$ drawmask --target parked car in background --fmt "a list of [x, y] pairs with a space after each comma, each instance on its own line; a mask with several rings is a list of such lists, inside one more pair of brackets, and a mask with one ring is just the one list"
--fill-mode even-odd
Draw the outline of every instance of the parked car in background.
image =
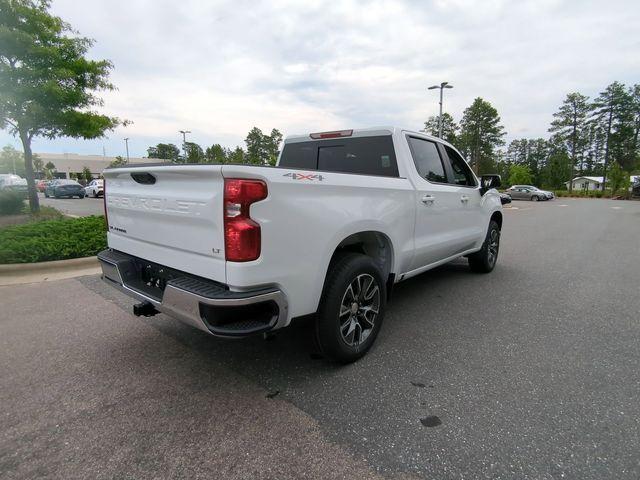
[[85, 192], [86, 196], [91, 196], [97, 198], [103, 195], [104, 189], [104, 183], [103, 179], [93, 179], [85, 188]]
[[554, 194], [552, 192], [541, 190], [534, 186], [528, 185], [513, 185], [507, 189], [506, 193], [510, 195], [512, 199], [523, 200], [539, 201], [544, 200], [549, 200], [554, 198]]
[[503, 205], [508, 204], [512, 202], [512, 198], [509, 194], [505, 193], [500, 193], [500, 198], [501, 202]]
[[21, 193], [26, 197], [28, 193], [27, 180], [17, 175], [13, 174], [0, 174], [0, 190], [6, 191], [9, 190]]
[[53, 197], [57, 198], [66, 197], [72, 198], [76, 196], [81, 199], [85, 197], [85, 192], [84, 187], [74, 180], [59, 179], [51, 182], [45, 189], [45, 198]]
[[39, 192], [44, 193], [46, 187], [50, 181], [44, 180], [40, 180], [36, 182], [36, 187]]

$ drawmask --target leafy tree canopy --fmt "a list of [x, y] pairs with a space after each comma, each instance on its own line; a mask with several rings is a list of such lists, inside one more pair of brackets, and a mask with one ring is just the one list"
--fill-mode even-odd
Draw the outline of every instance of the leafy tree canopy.
[[49, 13], [49, 0], [0, 0], [0, 127], [5, 128], [20, 138], [24, 148], [26, 177], [28, 182], [30, 206], [32, 211], [38, 211], [39, 205], [34, 180], [31, 145], [32, 139], [39, 136], [54, 138], [61, 136], [87, 139], [101, 137], [107, 131], [122, 123], [118, 118], [100, 114], [94, 110], [104, 104], [95, 92], [115, 89], [108, 79], [112, 64], [107, 60], [91, 60], [85, 57], [94, 41], [78, 35], [60, 18]]
[[[451, 144], [455, 145], [459, 128], [453, 117], [448, 113], [444, 112], [442, 118], [442, 122], [443, 139]], [[439, 133], [439, 129], [438, 116], [432, 116], [425, 122], [423, 131], [431, 136], [438, 137]]]
[[509, 183], [512, 185], [529, 185], [533, 183], [533, 179], [530, 171], [528, 166], [514, 164], [510, 166], [509, 173]]
[[460, 125], [460, 133], [458, 138], [457, 145], [463, 152], [469, 160], [476, 173], [489, 173], [494, 167], [494, 161], [495, 149], [504, 144], [502, 137], [506, 134], [497, 110], [488, 102], [478, 97], [464, 112]]
[[179, 159], [180, 155], [180, 151], [178, 147], [173, 144], [169, 144], [159, 143], [154, 147], [150, 147], [146, 150], [149, 158], [156, 158], [165, 160], [169, 160], [175, 162]]

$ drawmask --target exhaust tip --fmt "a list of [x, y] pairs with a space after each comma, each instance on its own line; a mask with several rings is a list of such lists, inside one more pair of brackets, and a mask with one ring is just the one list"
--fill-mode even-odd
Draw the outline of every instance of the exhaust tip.
[[133, 314], [136, 316], [143, 316], [148, 317], [153, 316], [159, 313], [151, 303], [147, 301], [133, 305]]

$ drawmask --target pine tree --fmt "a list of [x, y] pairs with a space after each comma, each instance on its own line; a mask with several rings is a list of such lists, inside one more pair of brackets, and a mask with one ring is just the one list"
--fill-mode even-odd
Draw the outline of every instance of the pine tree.
[[571, 168], [569, 182], [569, 190], [572, 191], [572, 181], [578, 162], [582, 162], [582, 158], [588, 143], [588, 122], [593, 110], [593, 106], [589, 102], [589, 98], [579, 93], [575, 92], [567, 95], [559, 109], [554, 115], [554, 119], [551, 123], [549, 131], [557, 134], [557, 138], [566, 144], [571, 160]]
[[495, 168], [495, 162], [494, 158], [496, 148], [504, 144], [502, 137], [506, 134], [497, 111], [490, 103], [478, 97], [474, 101], [472, 105], [465, 110], [460, 125], [460, 133], [457, 145], [469, 160], [476, 174], [489, 172]]

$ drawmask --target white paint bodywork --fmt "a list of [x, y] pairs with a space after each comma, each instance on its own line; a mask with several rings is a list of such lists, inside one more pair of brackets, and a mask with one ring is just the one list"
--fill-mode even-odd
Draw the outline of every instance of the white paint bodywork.
[[[425, 134], [392, 127], [353, 131], [353, 136], [393, 135], [400, 178], [243, 165], [172, 165], [144, 166], [106, 170], [106, 200], [109, 224], [108, 241], [109, 247], [144, 259], [227, 284], [233, 290], [246, 290], [264, 286], [276, 286], [285, 294], [289, 305], [287, 323], [293, 318], [317, 311], [330, 260], [338, 245], [349, 236], [362, 232], [378, 232], [387, 238], [392, 248], [390, 270], [397, 282], [481, 248], [492, 213], [502, 210], [499, 195], [494, 189], [481, 196], [480, 188], [431, 183], [421, 178], [415, 168], [406, 139], [407, 134], [441, 142]], [[256, 261], [242, 263], [226, 262], [224, 256], [223, 217], [223, 178], [261, 179], [267, 183], [268, 198], [251, 206], [251, 217], [260, 224], [262, 233], [261, 254]], [[158, 179], [155, 185], [142, 185], [132, 181], [131, 172], [150, 172]], [[307, 135], [290, 137], [284, 143], [310, 140]], [[422, 200], [424, 195], [431, 195], [435, 199], [426, 205]]]

